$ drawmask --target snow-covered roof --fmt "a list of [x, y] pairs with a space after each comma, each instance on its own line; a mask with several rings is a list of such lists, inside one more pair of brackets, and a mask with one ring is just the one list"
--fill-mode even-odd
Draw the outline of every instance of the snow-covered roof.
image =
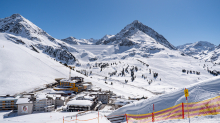
[[90, 84], [83, 84], [83, 86], [88, 86], [92, 84]]
[[50, 93], [51, 94], [63, 94], [68, 93], [72, 93], [74, 91], [55, 91]]
[[0, 101], [3, 100], [1, 101], [12, 100], [17, 100], [19, 98], [15, 98], [10, 96], [11, 97], [3, 96], [5, 97], [0, 97]]
[[53, 89], [69, 89], [71, 87], [67, 86], [69, 87], [56, 87]]
[[84, 96], [84, 99], [87, 100], [92, 100], [96, 97], [94, 96]]
[[93, 101], [85, 100], [71, 100], [73, 101], [69, 101], [67, 104], [68, 106], [72, 105], [77, 106], [82, 106], [87, 107], [92, 105], [93, 103]]
[[124, 105], [134, 102], [134, 100], [130, 100], [122, 99], [118, 99], [113, 103], [116, 105]]
[[39, 94], [36, 96], [36, 100], [40, 100], [47, 99], [46, 96], [48, 95], [44, 94]]
[[50, 105], [48, 106], [43, 107], [46, 108], [54, 107], [54, 105]]
[[17, 104], [29, 104], [33, 102], [29, 100], [31, 99], [25, 98], [19, 98], [16, 103]]
[[101, 92], [92, 92], [89, 94], [95, 94], [93, 95], [98, 94], [104, 94]]
[[63, 79], [59, 81], [61, 82], [65, 82], [76, 83], [78, 81], [75, 80]]
[[47, 97], [53, 98], [53, 100], [55, 100], [57, 96], [62, 96], [60, 95], [47, 94]]

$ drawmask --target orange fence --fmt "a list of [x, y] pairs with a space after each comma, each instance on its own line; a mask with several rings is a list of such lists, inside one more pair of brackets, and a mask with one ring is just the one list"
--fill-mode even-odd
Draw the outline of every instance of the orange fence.
[[131, 114], [127, 114], [127, 119], [128, 123], [132, 123], [135, 121], [146, 123], [151, 122], [166, 120], [183, 119], [189, 117], [191, 118], [196, 116], [200, 116], [213, 115], [220, 114], [220, 96], [218, 96], [213, 98], [199, 102], [185, 103], [181, 103], [172, 107], [162, 110], [159, 111], [146, 114], [141, 114], [137, 115]]
[[64, 120], [64, 118], [63, 117], [63, 122], [65, 121], [69, 122], [74, 121], [88, 121], [96, 119], [98, 119], [101, 117], [111, 118], [118, 117], [125, 117], [127, 123], [132, 123], [135, 121], [142, 122], [140, 123], [145, 123], [159, 121], [166, 120], [183, 119], [188, 117], [191, 118], [196, 116], [200, 116], [215, 115], [220, 114], [220, 96], [219, 96], [206, 100], [198, 102], [186, 103], [181, 103], [172, 107], [155, 112], [150, 113], [146, 114], [138, 114], [140, 115], [132, 114], [123, 114], [119, 115], [103, 116], [99, 116], [99, 112], [97, 117], [91, 119], [81, 120], [77, 119], [77, 114], [75, 120]]

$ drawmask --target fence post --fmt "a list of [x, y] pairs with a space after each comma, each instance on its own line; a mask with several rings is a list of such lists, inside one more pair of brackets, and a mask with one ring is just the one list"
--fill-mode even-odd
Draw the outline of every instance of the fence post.
[[182, 117], [184, 120], [184, 103], [182, 103]]
[[125, 114], [126, 119], [127, 123], [128, 123], [128, 121], [127, 114]]
[[152, 122], [154, 122], [154, 113], [152, 111]]
[[154, 105], [153, 103], [153, 107], [152, 118], [152, 122], [154, 122]]

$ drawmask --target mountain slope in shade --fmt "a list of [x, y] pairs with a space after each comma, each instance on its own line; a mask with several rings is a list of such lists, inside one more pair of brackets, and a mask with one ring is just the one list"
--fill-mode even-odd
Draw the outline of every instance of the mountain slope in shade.
[[133, 39], [136, 38], [133, 36], [138, 36], [143, 33], [147, 35], [143, 37], [146, 37], [151, 38], [155, 40], [157, 44], [158, 43], [159, 43], [164, 46], [170, 49], [171, 49], [175, 50], [176, 48], [166, 40], [163, 36], [159, 34], [151, 28], [147, 26], [136, 20], [130, 24], [128, 25], [117, 34], [114, 36], [106, 40], [100, 40], [95, 44], [115, 44], [113, 45], [117, 44], [121, 46], [134, 46], [134, 45], [143, 43], [149, 41], [147, 40], [137, 40]]

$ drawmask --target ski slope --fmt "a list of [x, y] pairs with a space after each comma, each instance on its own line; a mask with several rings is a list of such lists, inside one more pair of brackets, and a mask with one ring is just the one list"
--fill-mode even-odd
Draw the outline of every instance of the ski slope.
[[37, 53], [25, 47], [25, 46], [13, 43], [5, 38], [3, 34], [1, 32], [0, 37], [0, 91], [0, 95], [7, 94], [13, 94], [23, 92], [23, 91], [27, 91], [40, 86], [42, 87], [45, 84], [51, 83], [55, 81], [54, 79], [56, 78], [63, 77], [67, 77], [68, 75], [68, 69], [63, 67], [63, 66], [49, 57], [42, 53]]
[[[149, 99], [140, 101], [139, 102], [135, 102], [132, 104], [127, 105], [117, 110], [111, 114], [109, 115], [116, 115], [128, 113], [129, 114], [144, 114], [148, 113], [153, 112], [153, 103], [155, 106], [155, 112], [160, 110], [165, 109], [186, 101], [184, 93], [184, 88], [180, 88], [174, 92], [165, 94], [157, 97], [153, 97]], [[219, 91], [220, 85], [220, 77], [216, 77], [214, 78], [208, 79], [200, 82], [196, 84], [193, 84], [185, 87], [188, 89], [189, 93], [188, 101], [191, 102], [196, 102], [201, 101], [218, 96], [219, 96], [220, 90]]]

